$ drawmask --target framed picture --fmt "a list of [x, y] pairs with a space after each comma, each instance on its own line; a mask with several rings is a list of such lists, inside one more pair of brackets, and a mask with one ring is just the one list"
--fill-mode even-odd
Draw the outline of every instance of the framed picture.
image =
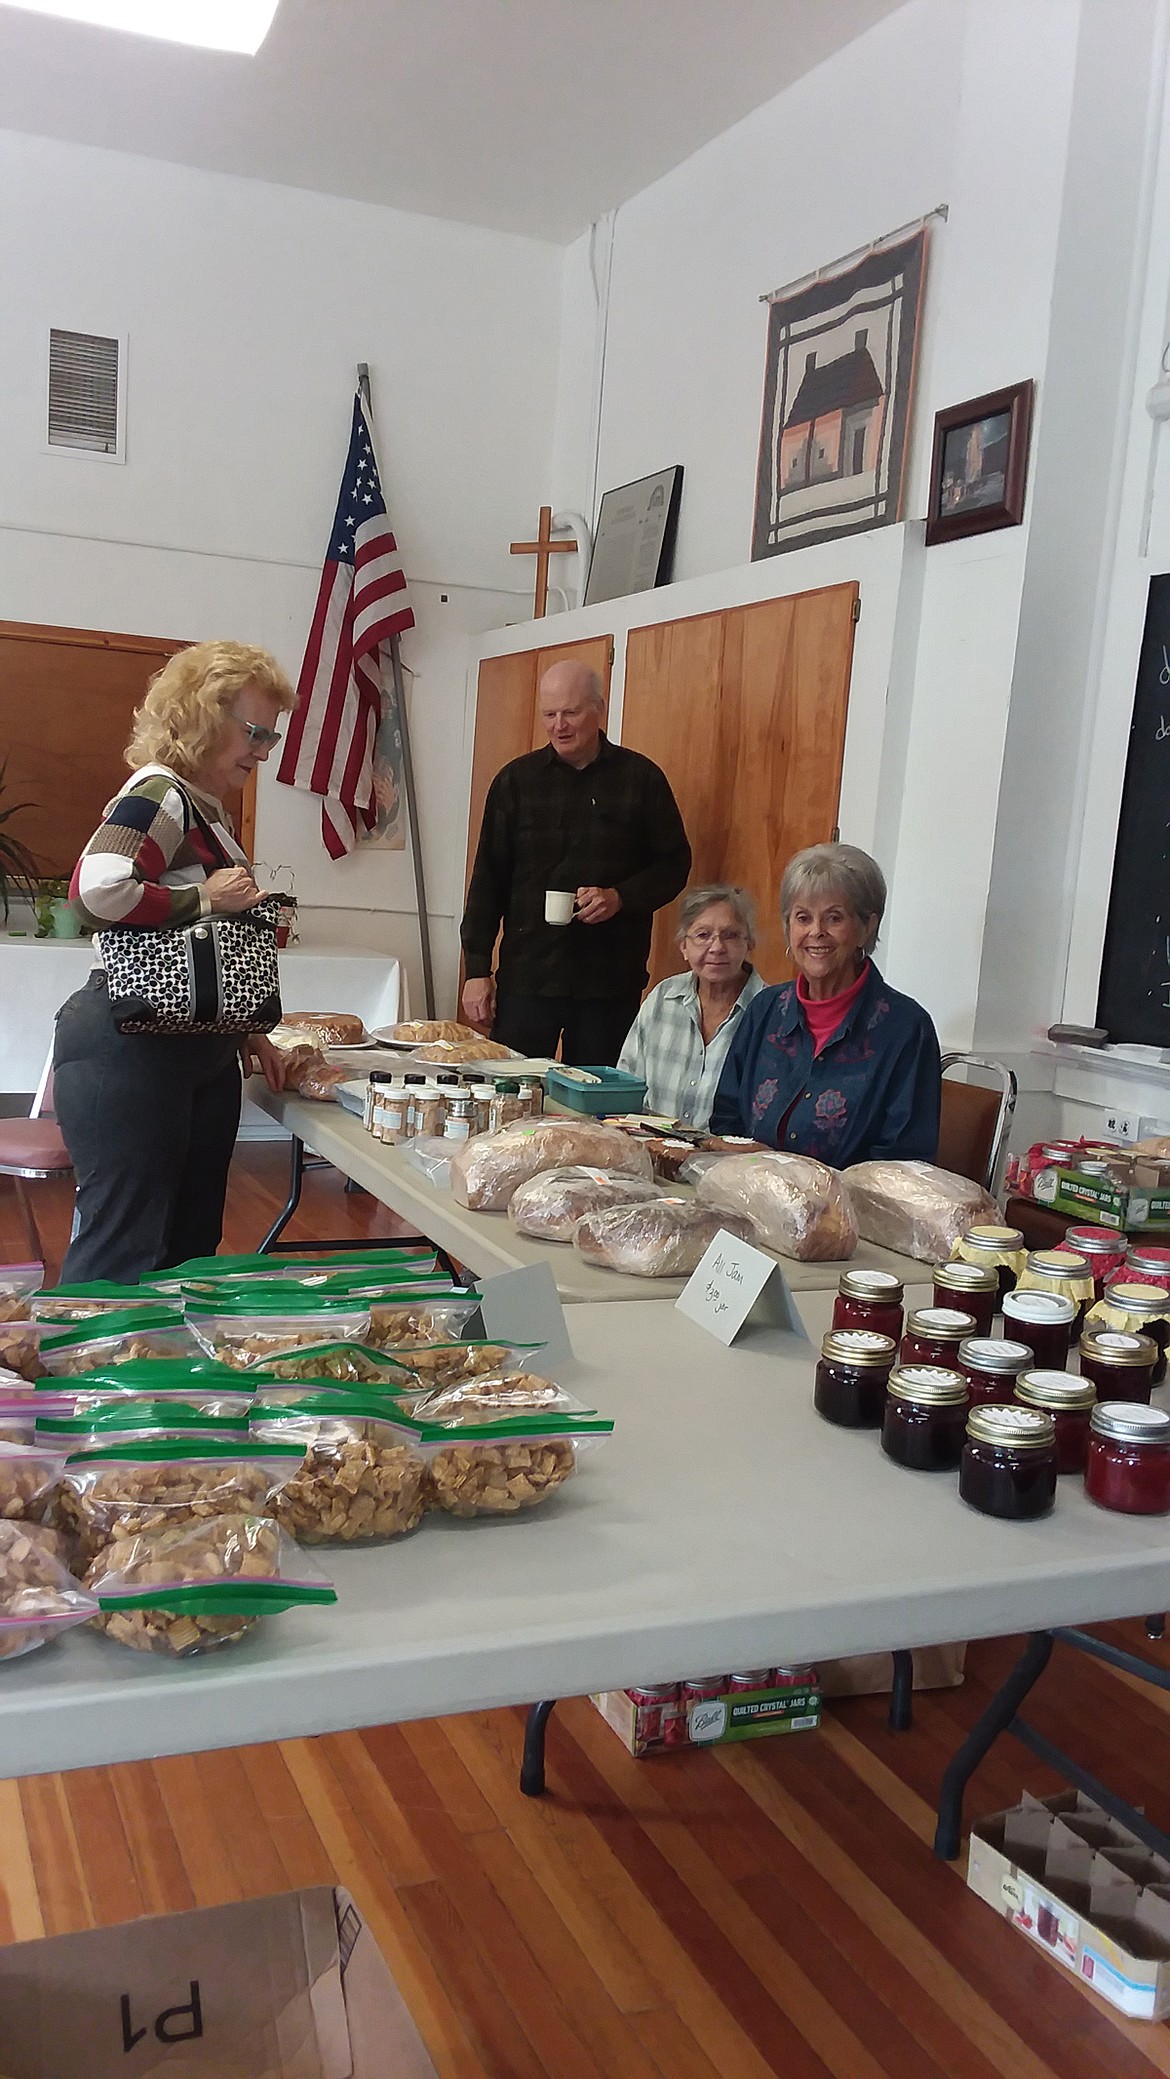
[[684, 467], [675, 465], [603, 494], [583, 604], [588, 605], [635, 593], [670, 582]]
[[925, 541], [930, 545], [1021, 523], [1023, 517], [1034, 385], [1030, 380], [940, 411], [935, 420]]
[[771, 297], [751, 555], [753, 561], [901, 519], [918, 330], [924, 278], [927, 234], [924, 227], [909, 238], [875, 248], [858, 261]]

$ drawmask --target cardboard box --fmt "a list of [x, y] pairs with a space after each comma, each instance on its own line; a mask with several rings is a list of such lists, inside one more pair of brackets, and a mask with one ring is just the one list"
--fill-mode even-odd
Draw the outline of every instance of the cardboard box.
[[1136, 1837], [1080, 1792], [1068, 1791], [1040, 1801], [1025, 1794], [1018, 1806], [978, 1822], [970, 1834], [967, 1885], [1055, 1959], [1128, 2015], [1158, 2021], [1170, 2013], [1170, 1862], [1151, 1853]]
[[670, 1698], [648, 1704], [636, 1701], [637, 1693], [626, 1690], [594, 1694], [591, 1701], [636, 1759], [650, 1753], [683, 1750], [689, 1747], [719, 1744], [815, 1729], [820, 1723], [820, 1690], [815, 1669], [792, 1670], [793, 1679], [753, 1691], [738, 1691], [695, 1702], [685, 1709], [677, 1692]]
[[1121, 1230], [1164, 1230], [1170, 1227], [1170, 1190], [1164, 1182], [1165, 1165], [1134, 1165], [1126, 1177], [1086, 1173], [1073, 1166], [1050, 1167], [1040, 1170], [1032, 1179], [1032, 1194], [1037, 1202], [1094, 1224]]
[[374, 1939], [345, 1890], [322, 1887], [206, 1910], [143, 1919], [106, 1929], [0, 1948], [0, 2071], [6, 2079], [61, 2079], [65, 2073], [100, 2079], [168, 2079], [176, 2073], [209, 2079], [435, 2079], [435, 2069]]

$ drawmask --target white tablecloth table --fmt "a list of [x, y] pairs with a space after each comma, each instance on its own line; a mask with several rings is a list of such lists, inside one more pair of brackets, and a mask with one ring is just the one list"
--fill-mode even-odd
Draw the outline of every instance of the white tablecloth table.
[[[172, 1664], [82, 1631], [5, 1666], [0, 1687], [0, 1775], [9, 1776], [282, 1738], [666, 1680], [708, 1669], [745, 1668], [1126, 1617], [1165, 1606], [1167, 1521], [1109, 1513], [1086, 1502], [1079, 1479], [1063, 1477], [1054, 1515], [1035, 1523], [999, 1523], [967, 1508], [951, 1475], [905, 1473], [883, 1456], [875, 1433], [840, 1431], [812, 1410], [812, 1354], [795, 1355], [769, 1330], [727, 1351], [668, 1304], [574, 1306], [567, 1317], [579, 1366], [565, 1377], [582, 1399], [615, 1417], [615, 1433], [545, 1505], [524, 1516], [479, 1522], [429, 1516], [415, 1535], [389, 1546], [315, 1554], [338, 1588], [339, 1604], [265, 1619], [252, 1639], [204, 1658]], [[829, 1294], [806, 1293], [799, 1303], [815, 1338], [828, 1320]]]
[[[51, 1045], [55, 1015], [67, 998], [83, 984], [95, 960], [91, 940], [15, 939], [0, 934], [0, 1093], [35, 1092]], [[287, 1009], [353, 1011], [370, 1027], [382, 1026], [408, 1015], [404, 972], [398, 960], [383, 953], [306, 944], [293, 947], [280, 955], [282, 999]]]

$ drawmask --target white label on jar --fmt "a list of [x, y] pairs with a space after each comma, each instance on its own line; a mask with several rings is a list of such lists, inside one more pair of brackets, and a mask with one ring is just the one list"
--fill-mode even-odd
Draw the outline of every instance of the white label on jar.
[[458, 1118], [448, 1117], [444, 1124], [444, 1137], [454, 1140], [464, 1140], [470, 1137], [470, 1122], [465, 1118]]
[[946, 1308], [931, 1308], [922, 1310], [918, 1313], [910, 1330], [911, 1334], [923, 1331], [928, 1332], [933, 1329], [959, 1329], [972, 1318], [966, 1311]]

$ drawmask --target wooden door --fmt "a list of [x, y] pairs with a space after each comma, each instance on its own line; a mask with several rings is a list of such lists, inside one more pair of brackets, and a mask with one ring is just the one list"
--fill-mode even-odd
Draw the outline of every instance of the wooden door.
[[[790, 977], [777, 901], [783, 866], [797, 849], [832, 838], [837, 821], [857, 586], [849, 584], [629, 632], [621, 741], [656, 760], [671, 781], [693, 849], [691, 884], [726, 880], [746, 887], [756, 898], [760, 925], [755, 963], [769, 982]], [[657, 914], [651, 951], [651, 985], [679, 968], [674, 908]]]
[[[44, 876], [68, 876], [108, 802], [129, 776], [123, 757], [133, 714], [154, 674], [185, 645], [183, 641], [0, 621], [0, 764], [6, 764], [5, 802], [31, 804], [6, 827], [32, 851]], [[249, 857], [254, 836], [255, 779], [242, 796], [227, 804]]]
[[465, 885], [469, 882], [480, 830], [485, 799], [493, 777], [511, 760], [541, 746], [547, 741], [537, 706], [537, 691], [541, 677], [552, 664], [569, 658], [582, 662], [598, 673], [602, 683], [607, 715], [613, 647], [609, 635], [570, 643], [550, 644], [538, 650], [483, 660], [479, 668], [468, 828]]

